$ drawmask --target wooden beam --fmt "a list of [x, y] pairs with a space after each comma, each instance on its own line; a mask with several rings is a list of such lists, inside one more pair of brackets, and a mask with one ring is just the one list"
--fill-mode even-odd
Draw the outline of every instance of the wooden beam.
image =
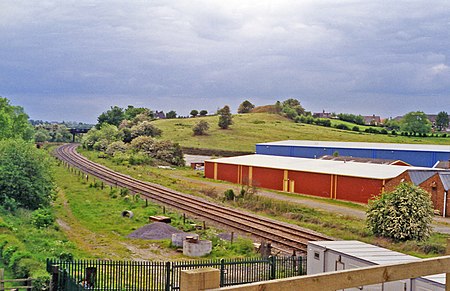
[[288, 290], [325, 290], [335, 290], [395, 281], [443, 273], [450, 273], [450, 256], [425, 259], [419, 261], [390, 265], [374, 266], [341, 271], [275, 280], [222, 288], [219, 290], [271, 291]]

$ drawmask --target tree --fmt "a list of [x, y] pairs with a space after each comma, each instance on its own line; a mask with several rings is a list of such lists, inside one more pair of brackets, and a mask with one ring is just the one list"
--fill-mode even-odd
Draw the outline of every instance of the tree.
[[199, 116], [205, 116], [209, 113], [208, 112], [207, 110], [201, 110], [199, 114], [201, 115]]
[[198, 110], [192, 109], [194, 110], [191, 110], [190, 114], [191, 116], [195, 117], [199, 114]]
[[19, 139], [15, 140], [9, 139], [0, 142], [0, 205], [9, 204], [14, 204], [18, 206], [34, 210], [41, 207], [49, 206], [53, 196], [54, 184], [51, 172], [51, 162], [49, 157], [46, 153], [35, 148], [33, 144], [27, 142]]
[[18, 106], [14, 106], [10, 105], [9, 100], [5, 98], [0, 97], [0, 140], [10, 138], [20, 138], [26, 140], [31, 140], [34, 135], [34, 131], [32, 126], [28, 120], [28, 115], [24, 111], [22, 107]]
[[146, 114], [152, 119], [154, 118], [154, 114], [153, 113], [150, 109], [142, 107], [139, 107], [137, 108], [131, 105], [127, 105], [129, 106], [124, 110], [124, 119], [130, 120], [134, 119], [137, 115], [142, 114]]
[[160, 134], [163, 132], [148, 121], [143, 121], [132, 127], [131, 128], [131, 134], [132, 138], [134, 138], [140, 136], [148, 136], [153, 137], [162, 135]]
[[209, 125], [208, 122], [202, 120], [196, 124], [193, 128], [193, 131], [195, 136], [200, 135], [205, 135], [207, 130], [209, 129]]
[[227, 105], [226, 104], [223, 108], [218, 110], [219, 120], [218, 124], [220, 128], [224, 129], [228, 129], [229, 127], [232, 123], [232, 115], [230, 111], [230, 107]]
[[250, 102], [251, 101], [246, 100], [240, 104], [238, 108], [238, 113], [246, 113], [250, 112], [254, 107], [255, 109], [255, 105]]
[[449, 127], [449, 117], [447, 112], [443, 111], [439, 112], [436, 118], [436, 126], [439, 131], [441, 131]]
[[410, 183], [401, 183], [393, 192], [384, 193], [368, 203], [367, 218], [367, 225], [375, 235], [390, 238], [397, 241], [412, 240], [423, 240], [429, 237], [431, 230], [431, 223], [433, 219], [433, 205], [429, 194], [424, 190]]
[[421, 134], [425, 134], [430, 132], [431, 130], [431, 123], [428, 119], [425, 113], [424, 113], [420, 111], [415, 111], [417, 112], [410, 112], [405, 115], [401, 120], [401, 129], [406, 132], [411, 132], [415, 134], [417, 133]]
[[112, 105], [109, 111], [108, 109], [107, 111], [102, 113], [97, 119], [99, 123], [95, 126], [99, 129], [103, 123], [111, 124], [112, 125], [119, 126], [120, 124], [125, 118], [124, 110], [121, 108], [117, 106], [112, 107]]
[[290, 98], [282, 102], [281, 106], [282, 108], [282, 110], [286, 108], [291, 108], [295, 110], [298, 115], [303, 115], [305, 114], [305, 110], [297, 99]]
[[169, 119], [173, 119], [177, 117], [177, 113], [173, 110], [172, 110], [168, 112], [167, 111], [166, 118]]

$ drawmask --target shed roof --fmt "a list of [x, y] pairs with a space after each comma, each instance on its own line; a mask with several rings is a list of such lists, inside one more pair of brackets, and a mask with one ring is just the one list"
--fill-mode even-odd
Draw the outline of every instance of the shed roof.
[[407, 144], [385, 143], [377, 143], [355, 142], [342, 142], [320, 141], [296, 140], [287, 140], [283, 141], [272, 142], [264, 143], [260, 143], [256, 145], [269, 146], [297, 146], [318, 147], [341, 148], [349, 148], [368, 149], [391, 150], [421, 151], [449, 152], [450, 152], [450, 145], [440, 145], [418, 144]]
[[[398, 263], [419, 261], [419, 258], [369, 244], [354, 240], [348, 241], [312, 241], [308, 242], [308, 245], [315, 245], [330, 250], [338, 252], [342, 254], [363, 260], [374, 265], [393, 264]], [[445, 274], [437, 274], [435, 275], [427, 276], [420, 278], [423, 279], [433, 281], [440, 284], [445, 284]]]
[[444, 173], [439, 173], [440, 178], [443, 184], [445, 191], [449, 191], [450, 189], [450, 173], [446, 172]]
[[430, 170], [409, 170], [408, 173], [410, 177], [413, 184], [418, 185], [420, 184], [431, 177], [436, 173], [437, 173], [437, 170], [434, 171]]
[[390, 179], [398, 176], [409, 169], [429, 170], [436, 174], [436, 169], [416, 167], [363, 163], [356, 163], [341, 161], [337, 161], [323, 160], [303, 158], [255, 154], [250, 155], [222, 158], [206, 161], [211, 162], [227, 164], [240, 165], [297, 171], [348, 176], [364, 178], [381, 179]]

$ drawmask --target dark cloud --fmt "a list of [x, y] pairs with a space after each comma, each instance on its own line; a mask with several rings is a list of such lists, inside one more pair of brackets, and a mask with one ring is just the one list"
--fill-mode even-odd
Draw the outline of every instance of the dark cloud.
[[97, 115], [112, 105], [125, 106], [129, 104], [167, 111], [173, 109], [184, 115], [194, 108], [213, 111], [227, 103], [235, 109], [243, 99], [249, 98], [259, 105], [270, 104], [288, 97], [298, 98], [309, 109], [368, 114], [399, 115], [411, 110], [421, 110], [433, 113], [442, 110], [450, 92], [450, 66], [449, 59], [450, 35], [450, 1], [434, 1], [432, 6], [425, 1], [292, 1], [110, 1], [46, 1], [34, 2], [19, 0], [0, 3], [0, 35], [2, 42], [0, 49], [0, 94], [23, 106], [32, 118], [94, 121]]

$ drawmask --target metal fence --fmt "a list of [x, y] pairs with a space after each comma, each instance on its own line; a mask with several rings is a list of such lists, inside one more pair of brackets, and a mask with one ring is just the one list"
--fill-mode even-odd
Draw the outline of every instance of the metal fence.
[[53, 274], [54, 286], [59, 290], [148, 290], [179, 290], [179, 283], [182, 270], [194, 269], [208, 267], [213, 267], [220, 270], [220, 281], [222, 287], [261, 281], [304, 275], [306, 271], [306, 258], [301, 256], [281, 257], [274, 256], [266, 258], [224, 259], [176, 262], [115, 261], [85, 260], [63, 261], [47, 259], [47, 271]]

